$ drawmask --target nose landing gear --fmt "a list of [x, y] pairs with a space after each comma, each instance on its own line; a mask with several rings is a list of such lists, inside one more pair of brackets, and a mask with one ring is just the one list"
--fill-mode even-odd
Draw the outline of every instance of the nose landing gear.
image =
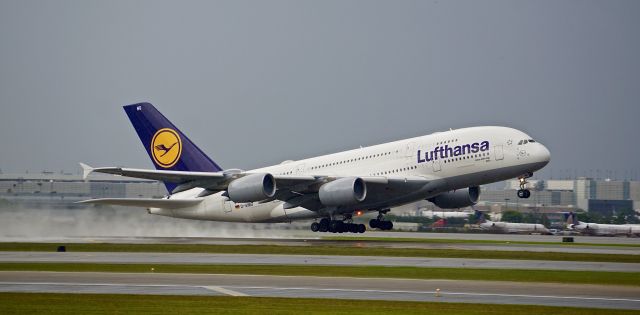
[[517, 195], [519, 198], [526, 199], [530, 197], [531, 193], [529, 189], [526, 189], [526, 184], [529, 183], [525, 180], [533, 175], [532, 173], [528, 173], [519, 177], [518, 177], [520, 188], [517, 192]]

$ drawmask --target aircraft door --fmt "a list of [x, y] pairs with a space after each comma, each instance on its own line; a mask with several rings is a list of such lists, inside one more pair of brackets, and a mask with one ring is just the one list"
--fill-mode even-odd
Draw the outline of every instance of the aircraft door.
[[441, 171], [441, 161], [439, 160], [434, 160], [432, 163], [434, 173], [435, 172]]
[[229, 199], [228, 198], [225, 200], [223, 200], [223, 208], [225, 213], [228, 213], [232, 211], [233, 207], [233, 202]]
[[305, 168], [305, 164], [300, 164], [299, 166], [298, 164], [295, 170], [295, 174], [300, 175], [304, 173]]
[[405, 145], [404, 152], [406, 154], [404, 154], [406, 158], [411, 158], [412, 160], [415, 156], [416, 152], [415, 150], [416, 146], [415, 142], [410, 142]]
[[497, 161], [502, 160], [504, 159], [504, 155], [503, 146], [501, 145], [497, 145], [499, 146], [495, 146], [494, 151], [495, 149], [495, 160]]
[[415, 142], [411, 142], [406, 144], [404, 148], [402, 148], [401, 152], [403, 152], [405, 162], [408, 167], [414, 166], [417, 160], [416, 144]]

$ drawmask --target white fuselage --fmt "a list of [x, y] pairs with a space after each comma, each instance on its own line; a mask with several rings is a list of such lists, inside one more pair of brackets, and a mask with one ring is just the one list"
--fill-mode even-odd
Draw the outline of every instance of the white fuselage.
[[[393, 192], [376, 199], [373, 195], [362, 202], [359, 209], [364, 211], [385, 209], [433, 197], [444, 192], [514, 178], [527, 173], [537, 171], [549, 162], [549, 152], [542, 144], [532, 141], [525, 144], [520, 144], [523, 140], [532, 138], [519, 130], [505, 127], [473, 127], [438, 133], [296, 161], [289, 161], [276, 165], [248, 171], [250, 173], [270, 173], [274, 175], [300, 175], [372, 177], [419, 177], [433, 180], [438, 183], [428, 190], [403, 191]], [[295, 220], [316, 218], [327, 214], [299, 207], [284, 210], [282, 201], [276, 200], [263, 203], [234, 203], [221, 192], [204, 197], [197, 197], [204, 189], [195, 188], [171, 195], [171, 199], [203, 198], [203, 202], [191, 207], [177, 210], [153, 208], [149, 209], [149, 213], [183, 218], [235, 222], [287, 222]], [[465, 154], [454, 156], [456, 150], [465, 150]]]
[[640, 235], [640, 226], [634, 225], [626, 225], [606, 224], [588, 223], [584, 222], [580, 222], [571, 226], [575, 230], [581, 233], [591, 235], [605, 236], [624, 235], [631, 236], [636, 235]]
[[542, 224], [523, 223], [501, 222], [497, 222], [487, 221], [480, 224], [480, 227], [485, 230], [501, 233], [512, 234], [550, 234], [550, 231]]
[[428, 210], [430, 211], [426, 211], [422, 212], [422, 216], [429, 217], [427, 218], [432, 218], [436, 217], [446, 219], [453, 218], [457, 218], [464, 219], [469, 218], [469, 216], [474, 214], [472, 212], [456, 211], [434, 211]]

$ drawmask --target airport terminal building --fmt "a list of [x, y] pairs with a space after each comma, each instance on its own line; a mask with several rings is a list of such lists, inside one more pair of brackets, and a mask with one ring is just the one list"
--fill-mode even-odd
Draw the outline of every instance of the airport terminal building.
[[485, 189], [480, 196], [481, 204], [498, 206], [503, 205], [512, 208], [514, 204], [518, 207], [527, 208], [534, 207], [541, 208], [576, 209], [580, 209], [591, 212], [597, 212], [603, 215], [612, 215], [618, 210], [640, 209], [640, 181], [618, 180], [605, 179], [599, 180], [588, 178], [579, 178], [574, 180], [531, 180], [529, 185], [532, 190], [532, 195], [530, 199], [517, 199], [516, 194], [519, 184], [517, 180], [507, 181], [504, 189], [500, 190]]
[[76, 207], [74, 202], [93, 198], [158, 198], [164, 196], [167, 192], [165, 187], [161, 182], [100, 174], [91, 175], [90, 180], [82, 180], [82, 175], [62, 172], [56, 173], [46, 172], [34, 173], [26, 172], [22, 174], [0, 174], [0, 198], [13, 203], [19, 203], [23, 205], [49, 207], [61, 207], [65, 208]]

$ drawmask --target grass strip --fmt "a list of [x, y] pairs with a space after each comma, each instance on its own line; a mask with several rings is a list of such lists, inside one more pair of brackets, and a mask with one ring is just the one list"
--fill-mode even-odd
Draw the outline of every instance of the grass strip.
[[567, 271], [561, 270], [487, 269], [457, 268], [390, 267], [380, 266], [330, 266], [308, 265], [215, 265], [193, 264], [106, 264], [81, 263], [0, 263], [0, 271], [43, 271], [66, 272], [115, 272], [138, 273], [191, 273], [214, 274], [237, 274], [301, 276], [338, 277], [382, 278], [469, 280], [502, 281], [587, 284], [640, 286], [640, 272]]
[[438, 244], [475, 244], [498, 245], [552, 245], [572, 247], [588, 246], [591, 247], [640, 247], [640, 244], [632, 244], [614, 243], [610, 244], [606, 243], [567, 243], [558, 241], [554, 242], [519, 241], [486, 240], [449, 239], [437, 238], [405, 238], [383, 237], [368, 237], [334, 236], [322, 237], [322, 240], [337, 241], [353, 241], [386, 242], [415, 243]]
[[78, 294], [25, 293], [0, 293], [0, 313], [5, 314], [21, 313], [28, 314], [81, 314], [85, 315], [102, 314], [261, 314], [308, 314], [347, 314], [351, 315], [364, 314], [370, 315], [401, 314], [477, 315], [520, 314], [518, 315], [539, 314], [569, 315], [574, 314], [596, 315], [607, 314], [617, 315], [637, 314], [637, 311], [522, 305], [477, 304], [430, 302], [413, 302], [389, 301], [294, 298], [234, 297], [222, 297], [155, 295]]
[[45, 243], [0, 243], [0, 251], [55, 251], [59, 245], [65, 245], [67, 251], [80, 252], [144, 252], [201, 253], [254, 254], [316, 255], [369, 256], [409, 257], [469, 258], [484, 259], [546, 260], [557, 261], [579, 261], [640, 263], [640, 255], [579, 253], [549, 252], [503, 251], [448, 249], [385, 248], [348, 246], [290, 246], [268, 245], [221, 245], [199, 244], [124, 244], [102, 243], [63, 244]]

